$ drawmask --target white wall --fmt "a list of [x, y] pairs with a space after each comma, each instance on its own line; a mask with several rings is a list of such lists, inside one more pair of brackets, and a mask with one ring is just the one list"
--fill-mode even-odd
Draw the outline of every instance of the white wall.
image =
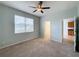
[[63, 38], [66, 39], [68, 38], [68, 19], [63, 19]]

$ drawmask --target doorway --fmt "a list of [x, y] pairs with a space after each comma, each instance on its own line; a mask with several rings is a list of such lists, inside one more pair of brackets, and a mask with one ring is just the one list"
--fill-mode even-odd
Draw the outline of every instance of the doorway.
[[74, 47], [75, 34], [75, 18], [67, 18], [69, 19], [64, 19], [63, 22], [63, 37], [62, 42], [65, 44], [69, 45], [73, 45]]
[[46, 40], [50, 40], [50, 27], [51, 29], [50, 25], [50, 21], [45, 21], [45, 23], [44, 28], [45, 26], [44, 31], [45, 29], [44, 34], [44, 39]]

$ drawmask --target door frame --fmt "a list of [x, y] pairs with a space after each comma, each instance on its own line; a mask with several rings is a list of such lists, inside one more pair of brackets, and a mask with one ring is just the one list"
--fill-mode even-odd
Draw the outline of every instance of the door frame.
[[[74, 30], [74, 36], [75, 34], [74, 39], [74, 50], [75, 52], [76, 41], [76, 17], [74, 16], [73, 18], [75, 19], [74, 22], [74, 27], [75, 25]], [[63, 43], [63, 24], [64, 18], [62, 21], [62, 45]]]

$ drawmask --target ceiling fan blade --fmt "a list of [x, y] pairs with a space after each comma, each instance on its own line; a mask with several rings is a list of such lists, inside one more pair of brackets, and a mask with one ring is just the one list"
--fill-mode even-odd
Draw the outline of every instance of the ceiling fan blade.
[[34, 12], [38, 11], [36, 10], [32, 11]]
[[42, 7], [42, 9], [50, 9], [50, 7]]
[[43, 1], [40, 1], [39, 4], [41, 7], [43, 3]]
[[41, 9], [41, 13], [45, 13], [42, 11]]
[[37, 7], [30, 6], [28, 7], [35, 8]]

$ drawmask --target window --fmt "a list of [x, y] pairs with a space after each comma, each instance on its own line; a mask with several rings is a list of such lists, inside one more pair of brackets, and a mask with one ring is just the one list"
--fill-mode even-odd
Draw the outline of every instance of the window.
[[33, 32], [34, 30], [34, 24], [32, 23], [34, 23], [33, 19], [27, 18], [26, 19], [26, 32]]
[[34, 20], [29, 18], [24, 17], [16, 15], [15, 16], [15, 33], [20, 33], [29, 32], [33, 32], [34, 30]]
[[15, 33], [21, 33], [25, 32], [25, 18], [21, 16], [15, 15]]

